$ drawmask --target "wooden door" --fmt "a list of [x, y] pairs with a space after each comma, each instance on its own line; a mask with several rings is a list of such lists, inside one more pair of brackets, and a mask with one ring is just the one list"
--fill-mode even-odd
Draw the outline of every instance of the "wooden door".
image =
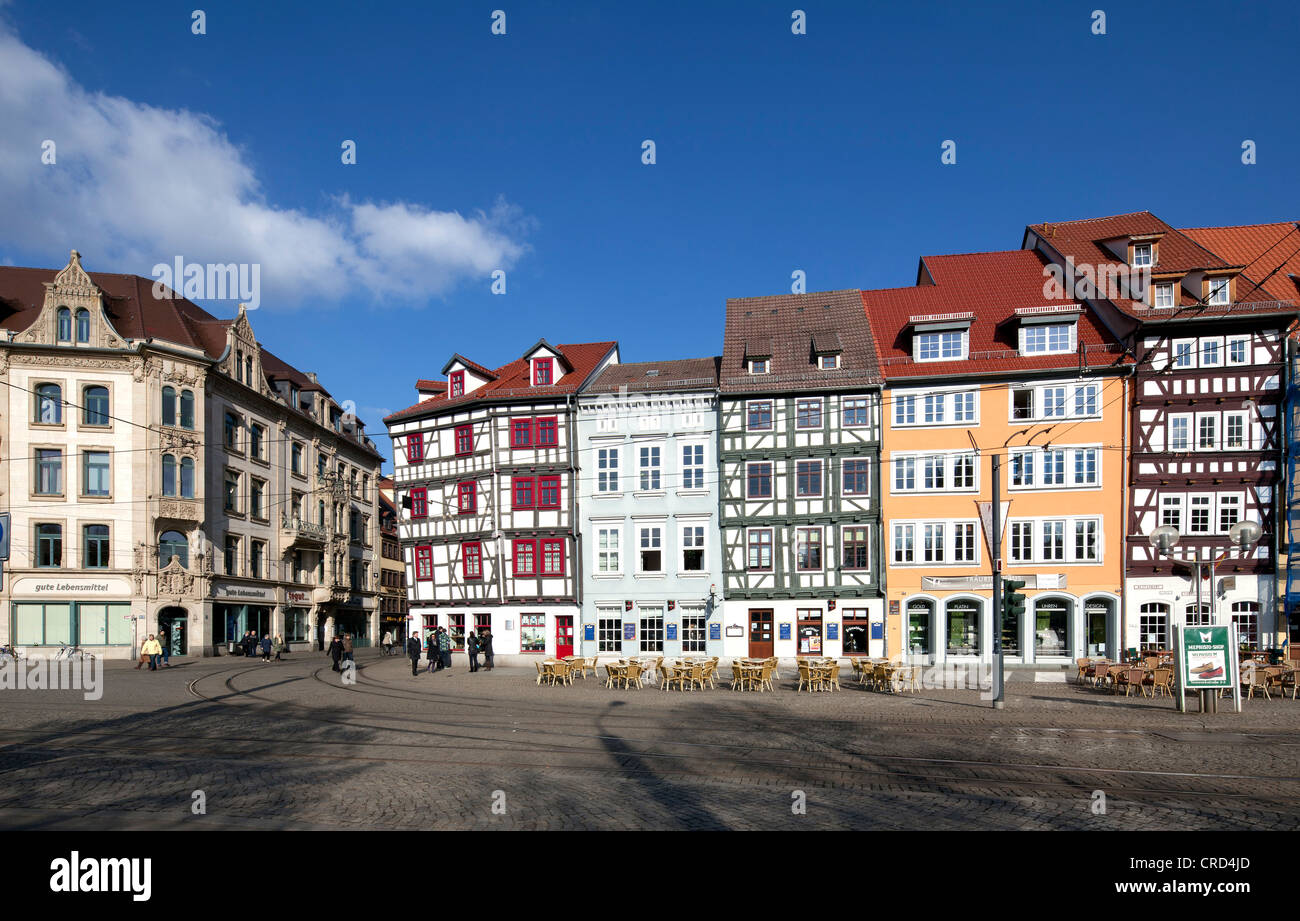
[[773, 625], [774, 618], [772, 609], [750, 609], [749, 614], [750, 625], [749, 644], [749, 657], [754, 658], [767, 658], [773, 655], [774, 648]]
[[556, 658], [574, 655], [574, 629], [572, 616], [556, 616]]

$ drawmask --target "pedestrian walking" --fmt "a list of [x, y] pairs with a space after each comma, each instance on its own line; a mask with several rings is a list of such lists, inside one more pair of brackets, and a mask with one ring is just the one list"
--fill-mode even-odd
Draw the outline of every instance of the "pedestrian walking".
[[339, 636], [335, 636], [331, 642], [328, 651], [328, 655], [332, 658], [333, 662], [332, 670], [337, 672], [342, 670], [340, 668], [340, 663], [343, 653], [343, 643]]
[[343, 639], [343, 659], [350, 662], [354, 660], [353, 651], [354, 653], [353, 639], [351, 633], [346, 633]]
[[386, 631], [381, 638], [381, 643], [385, 656], [388, 656], [391, 652], [393, 645], [393, 637], [391, 631]]
[[428, 662], [428, 672], [433, 673], [436, 669], [439, 657], [437, 637], [437, 633], [435, 629], [427, 635], [426, 655]]
[[170, 667], [169, 658], [170, 660], [170, 637], [166, 631], [160, 631], [159, 636], [159, 640], [161, 649], [162, 663], [165, 667]]
[[262, 656], [262, 662], [271, 662], [272, 642], [269, 632], [263, 636], [260, 645]]
[[406, 653], [411, 662], [412, 672], [412, 677], [418, 677], [418, 665], [421, 652], [421, 648], [419, 640], [416, 636], [412, 635], [406, 640]]
[[484, 666], [486, 670], [492, 670], [494, 665], [493, 638], [490, 629], [485, 627], [481, 630], [480, 637], [480, 643], [482, 651], [484, 655]]
[[286, 646], [281, 636], [277, 634], [273, 642], [275, 652], [274, 661], [281, 661], [281, 654], [286, 651]]
[[257, 642], [255, 631], [250, 630], [244, 635], [243, 642], [244, 653], [245, 657], [250, 657], [254, 655], [254, 650]]
[[468, 636], [466, 642], [466, 649], [469, 660], [470, 672], [472, 673], [477, 672], [479, 668], [478, 657], [479, 647], [477, 637], [472, 630]]
[[158, 667], [158, 661], [161, 654], [161, 647], [154, 634], [150, 634], [147, 641], [143, 644], [142, 651], [142, 655], [148, 658], [149, 670], [156, 671]]
[[438, 646], [441, 662], [441, 667], [447, 670], [451, 670], [451, 651], [450, 636], [446, 629], [439, 627]]

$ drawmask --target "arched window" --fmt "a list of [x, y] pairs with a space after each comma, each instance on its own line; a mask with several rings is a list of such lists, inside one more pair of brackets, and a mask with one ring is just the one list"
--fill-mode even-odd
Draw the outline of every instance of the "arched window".
[[1141, 605], [1139, 615], [1139, 629], [1138, 644], [1141, 649], [1164, 649], [1167, 643], [1169, 622], [1169, 606], [1163, 603], [1152, 602]]
[[109, 393], [108, 388], [101, 386], [91, 386], [84, 389], [83, 400], [83, 424], [90, 425], [105, 426], [109, 424]]
[[245, 358], [245, 382], [249, 387], [253, 386], [253, 364], [251, 355]]
[[188, 562], [189, 550], [188, 543], [184, 535], [176, 531], [163, 532], [159, 540], [159, 568], [167, 567], [173, 556], [178, 557], [182, 566], [188, 569]]
[[90, 315], [88, 310], [84, 308], [79, 308], [76, 313], [76, 341], [79, 343], [88, 343], [90, 336]]
[[1211, 605], [1207, 602], [1202, 602], [1199, 607], [1194, 603], [1186, 605], [1185, 610], [1185, 620], [1184, 622], [1186, 626], [1207, 626], [1211, 624]]
[[60, 342], [70, 342], [72, 338], [72, 331], [71, 312], [69, 308], [65, 307], [60, 307], [57, 311], [57, 340]]
[[1070, 646], [1069, 635], [1073, 602], [1064, 598], [1054, 597], [1037, 600], [1034, 605], [1035, 617], [1035, 655], [1040, 656], [1063, 656], [1068, 654]]
[[946, 651], [948, 656], [973, 656], [979, 654], [981, 633], [980, 626], [982, 606], [979, 601], [972, 599], [956, 599], [946, 602], [947, 628], [947, 642]]
[[180, 470], [180, 494], [182, 498], [193, 499], [195, 494], [194, 487], [195, 462], [192, 458], [186, 457], [181, 459]]
[[934, 604], [927, 600], [914, 600], [907, 604], [907, 653], [914, 655], [929, 655], [932, 650], [932, 636], [934, 613]]
[[195, 401], [193, 392], [187, 389], [181, 391], [180, 400], [180, 426], [185, 429], [192, 430], [195, 428]]
[[174, 388], [170, 386], [163, 386], [161, 394], [161, 420], [163, 425], [176, 425], [176, 393]]
[[36, 389], [36, 405], [35, 422], [43, 424], [62, 424], [62, 399], [61, 386], [54, 384], [40, 384]]
[[170, 454], [164, 454], [162, 457], [162, 494], [166, 497], [176, 497], [176, 462], [174, 456]]

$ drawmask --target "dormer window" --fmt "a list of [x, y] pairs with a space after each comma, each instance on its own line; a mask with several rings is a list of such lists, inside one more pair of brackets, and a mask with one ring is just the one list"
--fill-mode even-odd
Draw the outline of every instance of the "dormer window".
[[539, 358], [534, 360], [533, 365], [534, 369], [533, 382], [535, 386], [547, 386], [553, 383], [553, 358]]
[[1207, 292], [1206, 303], [1210, 305], [1227, 305], [1230, 301], [1230, 279], [1226, 277], [1209, 279], [1207, 283]]
[[840, 356], [837, 354], [819, 355], [818, 367], [822, 370], [833, 370], [840, 368]]
[[965, 358], [968, 352], [968, 329], [927, 332], [918, 332], [915, 337], [914, 357], [916, 361], [960, 360]]
[[1150, 267], [1153, 263], [1152, 257], [1153, 253], [1153, 248], [1151, 243], [1135, 243], [1133, 246], [1132, 267]]
[[1074, 351], [1075, 323], [1044, 323], [1024, 326], [1021, 329], [1021, 352], [1025, 355], [1068, 353]]
[[759, 374], [767, 374], [770, 370], [770, 361], [765, 358], [761, 359], [751, 359], [749, 362], [749, 373], [754, 375]]
[[465, 392], [465, 371], [457, 371], [450, 374], [449, 379], [449, 392], [451, 397], [454, 398], [463, 396]]
[[1170, 283], [1162, 283], [1154, 286], [1154, 307], [1161, 308], [1170, 308], [1174, 307], [1174, 284]]

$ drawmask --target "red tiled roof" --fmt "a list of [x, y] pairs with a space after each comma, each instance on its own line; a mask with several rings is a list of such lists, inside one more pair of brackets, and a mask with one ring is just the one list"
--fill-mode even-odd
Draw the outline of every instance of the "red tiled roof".
[[417, 392], [436, 392], [445, 391], [448, 382], [444, 380], [422, 379], [417, 379], [416, 384], [416, 388]]
[[548, 386], [531, 386], [530, 365], [522, 358], [487, 373], [493, 378], [480, 387], [460, 397], [449, 398], [445, 393], [425, 400], [385, 417], [384, 422], [390, 423], [476, 403], [480, 401], [539, 400], [576, 393], [606, 357], [618, 347], [615, 341], [558, 345], [573, 369], [556, 384]]
[[[1158, 260], [1153, 267], [1154, 273], [1187, 273], [1197, 270], [1240, 269], [1244, 263], [1229, 261], [1149, 212], [1142, 212], [1081, 220], [1030, 225], [1028, 229], [1040, 237], [1046, 245], [1078, 266], [1122, 266], [1125, 262], [1101, 245], [1106, 241], [1127, 237], [1159, 235]], [[1223, 307], [1200, 307], [1194, 316], [1170, 316], [1169, 311], [1152, 308], [1140, 301], [1114, 296], [1106, 299], [1130, 316], [1150, 322], [1165, 319], [1192, 319], [1277, 310], [1273, 297], [1260, 289], [1252, 290], [1254, 280], [1248, 272], [1240, 275], [1238, 301]], [[1182, 306], [1196, 306], [1196, 299], [1182, 296]]]
[[[1260, 288], [1277, 300], [1296, 300], [1300, 295], [1300, 227], [1293, 221], [1265, 224], [1192, 228], [1183, 228], [1180, 232], [1230, 262], [1247, 266], [1247, 276], [1262, 281]], [[1280, 264], [1280, 268], [1266, 280], [1261, 280]]]
[[615, 393], [625, 387], [630, 392], [641, 392], [716, 389], [718, 385], [718, 370], [721, 358], [712, 357], [654, 362], [623, 363], [609, 365], [583, 393]]
[[[858, 290], [854, 289], [827, 292], [728, 299], [719, 386], [723, 393], [769, 393], [849, 389], [866, 385], [879, 385], [880, 377], [871, 327], [863, 314]], [[832, 333], [837, 334], [840, 350], [840, 367], [831, 371], [817, 368], [814, 341], [825, 347]], [[770, 355], [770, 374], [751, 374], [745, 362], [747, 350], [750, 355]]]
[[454, 363], [459, 362], [468, 369], [475, 372], [480, 376], [491, 381], [496, 376], [492, 371], [479, 364], [468, 359], [459, 353], [455, 353], [448, 361], [440, 373], [446, 374], [450, 368]]
[[[1032, 250], [1009, 251], [925, 257], [921, 263], [935, 283], [902, 288], [861, 291], [861, 300], [875, 336], [881, 372], [886, 379], [1059, 369], [1077, 369], [1081, 358], [1075, 353], [1025, 358], [1018, 352], [1020, 320], [1017, 310], [1047, 306], [1069, 306], [1069, 301], [1051, 302], [1044, 293], [1044, 260]], [[916, 316], [973, 313], [969, 329], [969, 358], [962, 361], [914, 362], [912, 322]], [[1077, 338], [1089, 367], [1105, 367], [1125, 361], [1122, 350], [1090, 310], [1086, 310], [1078, 317]]]

